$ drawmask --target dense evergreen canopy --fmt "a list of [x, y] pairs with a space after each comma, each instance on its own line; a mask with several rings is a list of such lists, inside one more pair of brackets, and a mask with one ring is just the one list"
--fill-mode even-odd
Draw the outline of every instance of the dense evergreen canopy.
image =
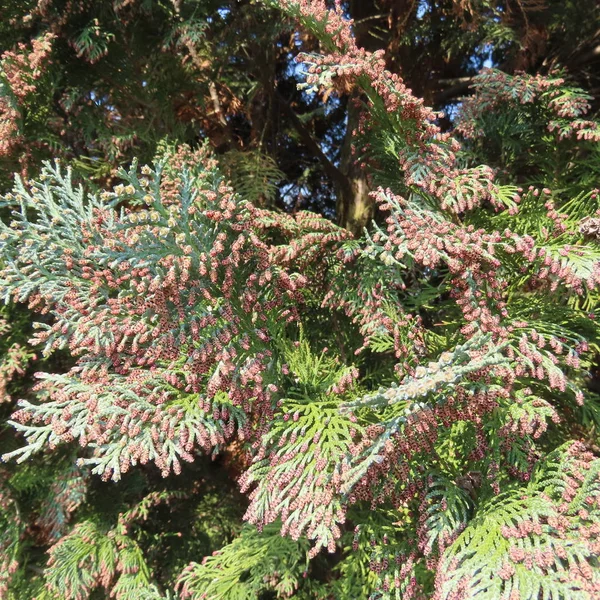
[[594, 600], [600, 593], [600, 426], [598, 291], [600, 283], [600, 7], [588, 0], [391, 0], [326, 3], [322, 0], [0, 0], [0, 299], [0, 453], [0, 600], [164, 600], [304, 598]]

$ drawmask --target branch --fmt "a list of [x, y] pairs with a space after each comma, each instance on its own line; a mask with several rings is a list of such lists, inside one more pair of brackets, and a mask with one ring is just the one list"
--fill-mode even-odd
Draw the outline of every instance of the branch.
[[350, 181], [343, 172], [330, 161], [301, 120], [282, 95], [275, 89], [274, 91], [275, 97], [283, 110], [290, 120], [305, 145], [321, 163], [326, 174], [340, 187], [343, 192], [348, 192], [351, 188]]
[[435, 104], [441, 104], [467, 94], [473, 81], [473, 77], [457, 77], [459, 78], [447, 79], [441, 79], [437, 82], [442, 88], [435, 95]]
[[223, 113], [218, 96], [217, 90], [215, 85], [213, 81], [210, 81], [208, 85], [211, 98], [213, 105], [214, 111], [218, 118], [220, 123], [225, 127], [229, 126]]
[[576, 66], [580, 66], [587, 63], [600, 59], [600, 44], [585, 53], [574, 59], [573, 64]]
[[452, 86], [468, 84], [472, 82], [473, 78], [474, 77], [466, 76], [465, 77], [447, 78], [442, 78], [438, 80], [438, 84], [442, 86], [448, 86], [448, 85]]

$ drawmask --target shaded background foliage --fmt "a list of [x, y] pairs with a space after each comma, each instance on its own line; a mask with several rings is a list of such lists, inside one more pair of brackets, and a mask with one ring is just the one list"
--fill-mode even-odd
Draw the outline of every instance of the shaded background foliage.
[[[41, 60], [33, 89], [22, 98], [16, 86], [5, 85], [6, 98], [17, 103], [19, 144], [1, 156], [5, 188], [16, 170], [35, 174], [42, 159], [59, 156], [72, 162], [82, 175], [100, 185], [112, 180], [116, 166], [129, 164], [135, 155], [142, 163], [151, 161], [160, 143], [194, 143], [207, 138], [235, 174], [242, 164], [255, 186], [252, 197], [289, 209], [300, 206], [333, 215], [336, 195], [351, 205], [357, 191], [343, 193], [360, 174], [351, 164], [349, 153], [355, 117], [347, 108], [349, 98], [333, 93], [324, 104], [316, 95], [297, 89], [303, 71], [293, 60], [299, 51], [314, 50], [316, 41], [259, 2], [151, 2], [86, 2], [4, 2], [1, 11], [2, 50], [11, 52], [19, 44], [26, 44], [21, 54], [30, 52], [32, 40], [52, 35], [51, 48]], [[585, 0], [558, 3], [526, 0], [493, 3], [487, 0], [430, 2], [411, 0], [404, 2], [350, 2], [345, 9], [354, 20], [358, 45], [371, 50], [384, 49], [388, 69], [401, 74], [408, 87], [435, 109], [451, 109], [469, 89], [470, 78], [487, 63], [511, 74], [518, 70], [545, 74], [557, 67], [566, 69], [572, 81], [597, 98], [598, 87], [598, 8]], [[6, 69], [15, 58], [5, 57]], [[338, 216], [349, 212], [338, 206]]]

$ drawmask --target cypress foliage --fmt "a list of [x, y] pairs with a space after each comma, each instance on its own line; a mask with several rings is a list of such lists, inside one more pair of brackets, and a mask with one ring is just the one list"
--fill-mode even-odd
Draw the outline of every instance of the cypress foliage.
[[[217, 95], [210, 118], [222, 124], [220, 132], [205, 130], [207, 142], [186, 144], [150, 137], [115, 162], [131, 163], [119, 170], [105, 147], [91, 182], [81, 182], [82, 164], [70, 148], [45, 145], [28, 170], [50, 153], [37, 175], [22, 172], [0, 200], [0, 296], [5, 304], [0, 315], [0, 401], [5, 419], [0, 470], [0, 598], [162, 600], [301, 598], [593, 600], [600, 592], [600, 459], [597, 454], [600, 401], [595, 382], [600, 338], [597, 303], [600, 280], [600, 126], [594, 116], [594, 98], [566, 73], [511, 73], [487, 68], [473, 79], [473, 93], [457, 107], [452, 129], [389, 68], [384, 51], [359, 45], [360, 23], [353, 24], [343, 3], [297, 0], [267, 1], [259, 8], [310, 41], [296, 59], [306, 73], [299, 92], [327, 105], [333, 97], [357, 118], [348, 159], [361, 172], [375, 216], [361, 234], [301, 206], [277, 209], [289, 171], [258, 142], [245, 149], [215, 143], [234, 120], [210, 80], [195, 82]], [[53, 34], [44, 34], [2, 56], [0, 152], [14, 168], [18, 145], [39, 134], [21, 119], [50, 83]], [[183, 3], [148, 3], [147, 10], [181, 16], [169, 39], [198, 66], [215, 6], [202, 5], [204, 19], [182, 17]], [[72, 50], [93, 65], [110, 56], [115, 37], [97, 21], [79, 30]], [[324, 149], [319, 176], [343, 173]], [[478, 10], [462, 2], [460, 9], [484, 19], [489, 3]], [[27, 9], [47, 20], [52, 2]]]

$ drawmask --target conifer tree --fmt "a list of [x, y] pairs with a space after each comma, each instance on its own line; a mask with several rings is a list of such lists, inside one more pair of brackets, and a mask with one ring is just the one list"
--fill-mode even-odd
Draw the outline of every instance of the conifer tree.
[[[299, 598], [593, 600], [600, 592], [600, 404], [596, 376], [600, 337], [597, 300], [600, 281], [600, 143], [595, 76], [597, 12], [591, 11], [571, 49], [556, 41], [576, 36], [575, 18], [587, 3], [572, 1], [559, 9], [540, 2], [421, 2], [412, 6], [296, 0], [250, 3], [121, 1], [110, 3], [9, 2], [3, 29], [13, 29], [1, 60], [0, 148], [6, 180], [16, 170], [14, 182], [0, 197], [0, 329], [0, 401], [5, 419], [0, 470], [0, 598], [51, 600], [168, 600]], [[429, 77], [404, 66], [410, 44], [461, 77]], [[391, 17], [388, 33], [377, 37], [388, 10]], [[470, 94], [455, 105], [454, 85]]]

